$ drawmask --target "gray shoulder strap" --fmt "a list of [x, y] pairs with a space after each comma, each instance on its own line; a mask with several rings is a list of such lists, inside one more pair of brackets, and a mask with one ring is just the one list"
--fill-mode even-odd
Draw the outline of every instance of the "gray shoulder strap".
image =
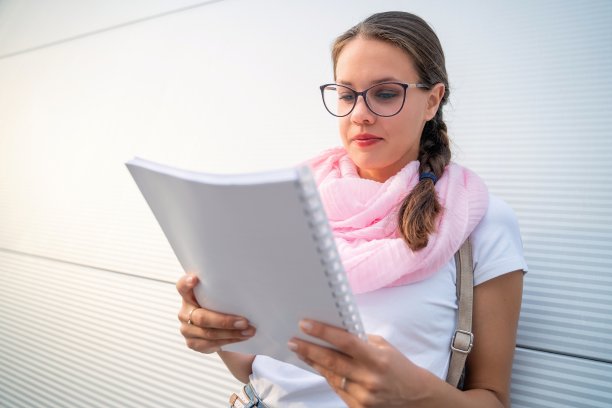
[[467, 357], [472, 348], [474, 339], [472, 331], [473, 291], [473, 265], [471, 244], [468, 238], [455, 255], [456, 271], [456, 279], [458, 306], [456, 329], [451, 342], [451, 357], [446, 381], [456, 388], [461, 378]]

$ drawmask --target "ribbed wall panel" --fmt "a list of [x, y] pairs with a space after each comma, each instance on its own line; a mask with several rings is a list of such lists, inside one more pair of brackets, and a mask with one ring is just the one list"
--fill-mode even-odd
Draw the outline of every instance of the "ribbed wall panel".
[[200, 355], [187, 349], [178, 331], [176, 316], [180, 301], [173, 284], [123, 275], [27, 256], [0, 251], [0, 350], [0, 381], [4, 402], [13, 407], [27, 394], [27, 406], [203, 406], [212, 407], [223, 406], [229, 394], [240, 387], [218, 358]]
[[513, 408], [609, 408], [612, 403], [612, 365], [599, 362], [567, 357], [544, 352], [520, 349], [515, 352], [511, 390]]
[[[155, 406], [223, 406], [228, 392], [237, 386], [219, 360], [187, 351], [177, 329], [178, 298], [172, 287], [181, 270], [154, 219], [122, 164], [134, 154], [189, 168], [225, 172], [258, 170], [294, 164], [337, 142], [336, 121], [323, 112], [316, 86], [331, 79], [328, 49], [335, 35], [362, 17], [383, 9], [409, 9], [432, 23], [445, 47], [452, 92], [446, 116], [457, 159], [482, 175], [492, 191], [510, 203], [519, 218], [529, 267], [517, 342], [526, 348], [583, 357], [587, 360], [518, 350], [513, 383], [514, 407], [612, 406], [609, 390], [593, 388], [593, 399], [578, 389], [575, 396], [566, 387], [581, 379], [554, 374], [585, 363], [606, 379], [612, 358], [612, 103], [612, 1], [581, 2], [552, 0], [504, 2], [387, 1], [383, 4], [365, 1], [224, 1], [174, 13], [196, 1], [103, 2], [92, 7], [79, 1], [46, 1], [47, 14], [39, 2], [0, 1], [0, 333], [0, 371], [0, 405], [10, 400], [9, 406], [141, 406], [155, 398]], [[230, 81], [245, 95], [257, 95], [256, 105], [221, 101]], [[292, 94], [305, 97], [288, 105], [280, 83], [292, 84]], [[165, 16], [133, 23], [137, 19], [166, 12]], [[284, 51], [293, 47], [300, 49], [289, 59]], [[543, 360], [541, 373], [531, 366]], [[58, 45], [34, 49], [59, 39]]]
[[509, 202], [519, 219], [529, 270], [526, 278], [518, 341], [519, 346], [612, 362], [612, 160], [612, 115], [612, 81], [607, 74], [612, 70], [612, 3], [604, 1], [584, 3], [542, 1], [508, 8], [503, 21], [514, 29], [491, 31], [491, 38], [480, 48], [466, 47], [461, 60], [465, 62], [479, 58], [477, 53], [487, 55], [489, 61], [474, 66], [475, 74], [460, 78], [465, 80], [455, 94], [453, 128], [463, 161], [484, 177], [491, 190]]

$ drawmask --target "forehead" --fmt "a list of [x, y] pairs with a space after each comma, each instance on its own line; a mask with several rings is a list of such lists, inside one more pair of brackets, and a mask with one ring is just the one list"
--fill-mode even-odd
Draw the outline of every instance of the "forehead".
[[337, 82], [363, 86], [376, 82], [381, 78], [394, 78], [401, 81], [414, 82], [418, 80], [418, 76], [411, 58], [406, 51], [393, 44], [380, 40], [358, 37], [351, 40], [344, 46], [337, 59], [335, 75]]

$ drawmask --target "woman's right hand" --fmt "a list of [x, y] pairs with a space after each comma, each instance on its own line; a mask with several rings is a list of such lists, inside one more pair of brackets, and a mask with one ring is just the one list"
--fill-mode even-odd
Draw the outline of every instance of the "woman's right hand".
[[181, 323], [180, 333], [184, 336], [187, 346], [192, 349], [207, 354], [220, 351], [222, 346], [239, 341], [243, 341], [255, 335], [255, 328], [243, 317], [215, 312], [201, 307], [195, 299], [193, 289], [198, 282], [198, 278], [192, 274], [186, 274], [177, 281], [176, 287], [182, 298], [182, 306], [177, 317]]

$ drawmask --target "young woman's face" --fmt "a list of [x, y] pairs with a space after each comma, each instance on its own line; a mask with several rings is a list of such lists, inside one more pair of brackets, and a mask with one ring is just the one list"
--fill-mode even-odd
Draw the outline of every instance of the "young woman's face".
[[[380, 117], [371, 112], [365, 104], [362, 97], [358, 97], [355, 108], [349, 115], [339, 118], [340, 136], [349, 156], [358, 168], [361, 177], [379, 181], [384, 181], [395, 174], [410, 162], [418, 158], [420, 136], [426, 121], [434, 117], [444, 92], [444, 86], [440, 83], [430, 90], [414, 88], [407, 89], [405, 104], [397, 115], [389, 117]], [[418, 83], [420, 79], [415, 70], [410, 56], [403, 50], [391, 44], [378, 40], [356, 37], [346, 44], [339, 55], [336, 65], [336, 83], [346, 85], [357, 91], [362, 91], [380, 82]], [[367, 99], [374, 98], [369, 93]]]

